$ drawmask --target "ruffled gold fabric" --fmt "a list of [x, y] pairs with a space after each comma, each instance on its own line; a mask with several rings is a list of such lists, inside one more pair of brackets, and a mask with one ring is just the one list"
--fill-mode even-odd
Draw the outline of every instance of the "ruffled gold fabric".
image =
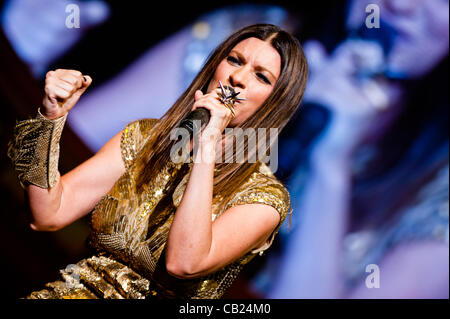
[[[213, 199], [212, 220], [218, 217], [227, 209], [236, 205], [257, 203], [271, 205], [280, 213], [280, 222], [267, 243], [258, 249], [250, 251], [240, 258], [215, 273], [194, 279], [178, 279], [168, 274], [165, 268], [164, 250], [173, 218], [186, 186], [193, 163], [168, 163], [163, 170], [156, 175], [147, 192], [138, 195], [136, 188], [137, 172], [135, 162], [141, 149], [152, 133], [152, 129], [156, 123], [157, 119], [142, 119], [129, 124], [123, 131], [121, 142], [121, 150], [126, 169], [125, 174], [117, 181], [112, 189], [97, 204], [92, 213], [91, 224], [90, 245], [98, 250], [100, 257], [96, 256], [81, 261], [77, 265], [91, 276], [79, 276], [79, 288], [70, 286], [70, 275], [65, 282], [72, 288], [60, 289], [61, 282], [49, 284], [43, 291], [32, 293], [28, 298], [61, 298], [94, 296], [100, 298], [220, 298], [231, 284], [245, 265], [257, 255], [268, 249], [290, 209], [289, 193], [275, 177], [267, 166], [260, 162], [254, 172], [223, 208], [219, 209], [220, 195]], [[130, 275], [121, 277], [117, 275], [118, 270]], [[127, 291], [124, 287], [138, 287]], [[101, 257], [102, 262], [95, 262]], [[101, 287], [95, 288], [96, 282]]]
[[46, 284], [46, 288], [42, 290], [33, 292], [28, 297], [28, 299], [98, 299], [99, 296], [105, 299], [144, 299], [146, 294], [151, 293], [148, 280], [143, 278], [131, 269], [123, 264], [105, 256], [93, 257], [82, 260], [76, 264], [68, 265], [65, 270], [60, 270], [61, 276], [64, 281], [60, 280]]
[[24, 189], [30, 183], [43, 188], [50, 188], [56, 185], [59, 179], [58, 164], [60, 148], [59, 143], [67, 115], [54, 120], [50, 120], [44, 117], [38, 109], [37, 118], [25, 120], [17, 123], [15, 127], [13, 139], [11, 139], [8, 145], [7, 155], [11, 160], [17, 173], [21, 185]]

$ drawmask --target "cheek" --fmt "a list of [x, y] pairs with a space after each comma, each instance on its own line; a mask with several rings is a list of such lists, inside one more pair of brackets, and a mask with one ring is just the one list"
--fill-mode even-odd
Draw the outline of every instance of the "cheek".
[[265, 101], [269, 96], [272, 91], [272, 88], [263, 87], [259, 84], [253, 84], [251, 89], [247, 91], [245, 107], [241, 111], [238, 119], [240, 123], [245, 120], [249, 117], [253, 115]]
[[260, 87], [259, 84], [253, 84], [251, 89], [247, 91], [246, 100], [245, 104], [242, 107], [237, 113], [237, 116], [230, 122], [229, 126], [234, 127], [238, 126], [243, 122], [253, 115], [265, 101], [270, 95], [272, 91], [272, 87], [268, 88]]
[[269, 97], [272, 91], [272, 87], [271, 87], [264, 85], [258, 84], [254, 84], [251, 89], [248, 93], [247, 96], [250, 103], [249, 104], [256, 109], [263, 104], [265, 100]]
[[215, 72], [212, 79], [209, 84], [208, 88], [208, 92], [209, 92], [219, 87], [219, 80], [224, 81], [224, 79], [227, 79], [227, 73], [228, 73], [226, 65], [225, 66], [223, 62], [221, 63], [220, 63]]
[[214, 75], [214, 79], [218, 80], [221, 79], [227, 78], [227, 74], [229, 73], [228, 68], [226, 63], [222, 62], [221, 62], [217, 68]]

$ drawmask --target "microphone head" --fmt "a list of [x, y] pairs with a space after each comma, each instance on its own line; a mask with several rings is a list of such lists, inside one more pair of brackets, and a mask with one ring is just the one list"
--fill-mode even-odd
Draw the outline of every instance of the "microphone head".
[[[204, 108], [198, 108], [193, 111], [189, 113], [189, 114], [186, 118], [182, 120], [179, 127], [181, 128], [182, 127], [188, 130], [188, 131], [192, 138], [194, 130], [195, 131], [200, 131], [202, 127], [203, 127], [209, 122], [210, 118], [210, 113], [208, 109]], [[200, 127], [197, 127], [198, 123], [199, 121], [200, 123]]]

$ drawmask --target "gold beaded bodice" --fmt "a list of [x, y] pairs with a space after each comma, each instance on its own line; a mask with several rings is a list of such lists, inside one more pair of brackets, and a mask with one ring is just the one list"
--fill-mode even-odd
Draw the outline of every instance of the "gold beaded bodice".
[[123, 131], [121, 142], [121, 151], [126, 171], [107, 194], [97, 204], [92, 212], [91, 225], [90, 244], [99, 250], [99, 255], [83, 260], [77, 264], [76, 273], [79, 278], [78, 286], [74, 285], [71, 289], [67, 289], [67, 282], [75, 278], [68, 270], [62, 271], [66, 281], [65, 287], [61, 282], [47, 284], [47, 290], [33, 293], [35, 298], [49, 298], [51, 293], [62, 296], [121, 298], [142, 298], [155, 296], [165, 298], [220, 298], [246, 264], [257, 255], [269, 247], [290, 209], [289, 194], [285, 188], [274, 176], [268, 167], [260, 162], [255, 171], [226, 204], [219, 208], [220, 197], [213, 201], [211, 217], [213, 221], [230, 207], [241, 204], [261, 203], [273, 206], [281, 214], [280, 222], [267, 243], [258, 249], [249, 252], [236, 261], [210, 275], [192, 279], [178, 279], [168, 274], [165, 268], [164, 250], [173, 217], [180, 202], [189, 177], [192, 163], [180, 164], [169, 162], [150, 184], [149, 190], [138, 195], [136, 188], [137, 169], [135, 163], [140, 151], [152, 133], [152, 129], [158, 120], [154, 119], [143, 119], [128, 124]]

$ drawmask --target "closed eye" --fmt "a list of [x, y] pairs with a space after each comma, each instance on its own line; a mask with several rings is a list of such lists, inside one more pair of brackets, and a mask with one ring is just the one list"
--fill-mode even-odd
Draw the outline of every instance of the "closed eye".
[[[238, 66], [242, 64], [242, 63], [241, 59], [238, 58], [231, 55], [227, 57], [227, 61], [231, 64], [234, 65], [238, 65]], [[263, 74], [259, 72], [255, 74], [260, 80], [269, 85], [271, 85], [271, 83], [267, 77]]]
[[258, 78], [259, 78], [267, 84], [269, 84], [270, 86], [271, 83], [266, 76], [265, 76], [261, 73], [257, 73]]
[[227, 61], [231, 63], [231, 64], [235, 64], [239, 65], [240, 64], [240, 60], [232, 56], [228, 56]]

